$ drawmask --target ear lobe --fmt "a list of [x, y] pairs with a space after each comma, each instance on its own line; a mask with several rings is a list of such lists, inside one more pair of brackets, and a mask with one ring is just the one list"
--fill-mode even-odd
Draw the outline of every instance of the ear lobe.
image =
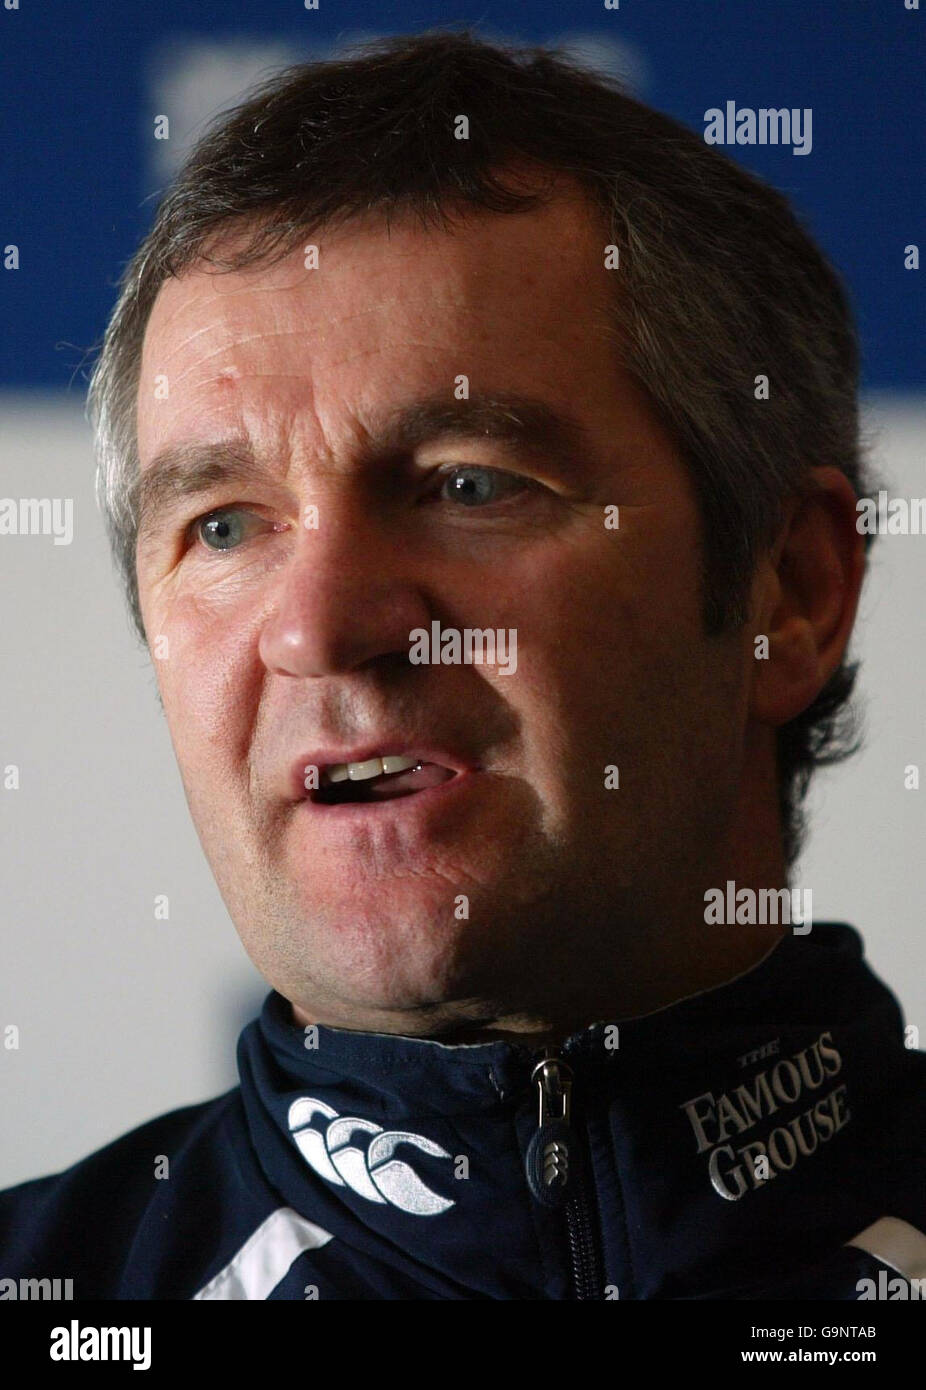
[[812, 625], [806, 618], [794, 615], [779, 623], [767, 635], [767, 656], [763, 656], [758, 643], [755, 655], [756, 669], [750, 710], [760, 722], [777, 727], [795, 718], [813, 702], [825, 682], [821, 675], [821, 666], [817, 644]]

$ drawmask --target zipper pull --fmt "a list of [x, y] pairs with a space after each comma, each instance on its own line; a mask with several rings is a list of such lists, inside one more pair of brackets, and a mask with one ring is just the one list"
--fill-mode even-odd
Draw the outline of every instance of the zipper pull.
[[527, 1180], [533, 1196], [545, 1207], [558, 1208], [565, 1203], [568, 1188], [575, 1135], [570, 1124], [570, 1102], [573, 1072], [556, 1049], [547, 1049], [532, 1070], [531, 1079], [538, 1089], [539, 1101], [538, 1127], [529, 1144], [525, 1160]]

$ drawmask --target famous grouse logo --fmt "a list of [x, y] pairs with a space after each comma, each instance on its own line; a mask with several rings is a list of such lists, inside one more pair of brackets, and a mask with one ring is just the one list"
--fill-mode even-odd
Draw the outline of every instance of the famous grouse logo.
[[[681, 1104], [691, 1124], [697, 1143], [697, 1154], [708, 1154], [707, 1166], [711, 1184], [719, 1196], [732, 1202], [792, 1169], [838, 1133], [850, 1119], [845, 1084], [828, 1085], [842, 1071], [842, 1058], [827, 1030], [811, 1044], [790, 1057], [771, 1062], [743, 1084], [722, 1093], [705, 1092]], [[739, 1059], [742, 1065], [777, 1053], [777, 1042]]]

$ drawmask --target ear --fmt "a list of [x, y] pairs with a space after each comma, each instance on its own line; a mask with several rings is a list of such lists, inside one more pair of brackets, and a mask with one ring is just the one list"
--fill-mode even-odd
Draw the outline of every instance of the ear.
[[813, 468], [807, 495], [789, 502], [782, 527], [772, 549], [759, 564], [752, 591], [752, 630], [754, 638], [767, 637], [768, 659], [761, 659], [762, 644], [756, 641], [750, 711], [757, 721], [777, 728], [798, 716], [811, 704], [841, 663], [855, 620], [865, 565], [865, 537], [857, 529], [856, 497], [851, 483], [838, 468]]

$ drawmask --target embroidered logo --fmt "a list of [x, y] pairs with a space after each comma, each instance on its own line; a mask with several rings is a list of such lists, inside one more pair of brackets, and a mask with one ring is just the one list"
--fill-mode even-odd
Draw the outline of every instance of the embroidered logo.
[[[405, 1131], [385, 1131], [373, 1122], [353, 1116], [340, 1116], [330, 1105], [311, 1097], [301, 1097], [291, 1104], [287, 1119], [292, 1136], [304, 1159], [318, 1176], [338, 1186], [345, 1186], [361, 1197], [376, 1203], [391, 1205], [410, 1214], [428, 1217], [445, 1211], [456, 1204], [430, 1189], [407, 1162], [395, 1156], [396, 1148], [405, 1143], [434, 1157], [450, 1159], [451, 1155], [433, 1141], [421, 1135]], [[371, 1137], [365, 1150], [351, 1140], [358, 1132]]]
[[[847, 1084], [827, 1085], [842, 1072], [843, 1060], [830, 1031], [821, 1032], [815, 1041], [790, 1057], [771, 1062], [742, 1084], [719, 1093], [709, 1090], [682, 1103], [696, 1137], [698, 1154], [708, 1154], [708, 1173], [713, 1190], [724, 1200], [736, 1201], [796, 1166], [832, 1138], [851, 1120]], [[738, 1058], [741, 1066], [778, 1054], [777, 1042]], [[794, 1109], [800, 1101], [803, 1110], [795, 1116]], [[741, 1137], [752, 1133], [753, 1137], [744, 1143]], [[827, 1087], [817, 1098], [811, 1094]]]

